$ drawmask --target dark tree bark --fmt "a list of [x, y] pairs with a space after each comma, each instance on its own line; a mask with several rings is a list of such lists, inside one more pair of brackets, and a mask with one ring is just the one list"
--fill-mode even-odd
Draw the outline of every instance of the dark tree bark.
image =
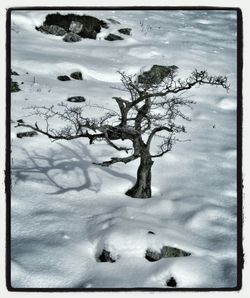
[[137, 173], [137, 180], [134, 186], [126, 192], [126, 195], [136, 198], [150, 198], [151, 196], [151, 171], [153, 163], [152, 157], [148, 156], [142, 156], [140, 160], [140, 164]]

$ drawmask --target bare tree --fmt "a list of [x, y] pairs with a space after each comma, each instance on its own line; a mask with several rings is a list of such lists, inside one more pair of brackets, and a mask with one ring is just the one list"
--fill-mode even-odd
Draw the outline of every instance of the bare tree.
[[[176, 67], [170, 67], [166, 78], [161, 79], [150, 76], [146, 77], [130, 75], [123, 72], [119, 72], [121, 76], [122, 90], [127, 92], [125, 98], [117, 97], [113, 97], [118, 106], [117, 110], [109, 110], [105, 112], [103, 117], [97, 118], [84, 117], [83, 112], [87, 105], [81, 107], [77, 106], [72, 107], [66, 104], [61, 103], [59, 108], [55, 110], [54, 106], [48, 107], [32, 107], [32, 115], [36, 115], [42, 117], [46, 123], [46, 127], [42, 128], [38, 126], [37, 122], [33, 125], [25, 123], [18, 123], [18, 126], [27, 127], [47, 136], [53, 140], [71, 140], [81, 138], [88, 138], [91, 145], [97, 140], [103, 140], [110, 146], [117, 150], [126, 152], [127, 156], [123, 157], [113, 157], [109, 160], [98, 164], [102, 166], [109, 166], [116, 163], [122, 163], [126, 164], [136, 159], [140, 159], [136, 182], [134, 186], [126, 192], [126, 195], [137, 198], [151, 198], [151, 169], [155, 158], [161, 157], [171, 150], [177, 139], [176, 135], [185, 131], [185, 126], [176, 124], [176, 119], [181, 118], [190, 122], [190, 118], [181, 111], [181, 107], [191, 107], [195, 102], [186, 98], [185, 93], [194, 86], [207, 85], [220, 86], [228, 90], [227, 78], [222, 76], [211, 76], [205, 71], [199, 71], [195, 70], [187, 79], [183, 80], [176, 77]], [[66, 123], [63, 128], [59, 129], [50, 128], [50, 119], [54, 117], [58, 117]], [[152, 153], [152, 143], [158, 143], [158, 152]], [[121, 145], [121, 141], [125, 141], [125, 146]], [[126, 144], [132, 144], [131, 148]]]

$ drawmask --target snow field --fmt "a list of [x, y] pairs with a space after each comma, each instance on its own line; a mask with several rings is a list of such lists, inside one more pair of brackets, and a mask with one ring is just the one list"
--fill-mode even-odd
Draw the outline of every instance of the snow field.
[[[198, 288], [209, 287], [236, 287], [236, 230], [237, 224], [236, 157], [236, 16], [234, 12], [212, 11], [90, 11], [85, 13], [103, 19], [113, 18], [122, 24], [110, 24], [110, 29], [103, 29], [96, 40], [83, 40], [77, 43], [65, 43], [58, 37], [42, 34], [34, 29], [34, 25], [40, 25], [46, 16], [46, 11], [17, 11], [12, 13], [12, 24], [17, 32], [12, 31], [12, 68], [21, 75], [11, 77], [19, 83], [22, 90], [11, 95], [12, 176], [12, 225], [12, 287], [58, 288], [123, 288], [144, 287], [167, 288], [166, 281], [173, 276], [177, 282], [177, 287]], [[102, 108], [117, 109], [112, 96], [129, 96], [116, 88], [121, 85], [118, 70], [137, 74], [151, 67], [153, 64], [178, 65], [181, 78], [187, 76], [195, 69], [207, 69], [209, 73], [227, 75], [231, 86], [228, 93], [217, 88], [207, 87], [196, 88], [186, 95], [198, 102], [189, 112], [193, 122], [184, 123], [188, 133], [180, 137], [187, 141], [176, 144], [172, 152], [155, 161], [152, 174], [153, 198], [146, 200], [133, 199], [123, 194], [135, 183], [138, 160], [126, 165], [117, 164], [109, 168], [96, 166], [93, 162], [101, 162], [119, 154], [105, 144], [97, 142], [90, 146], [86, 140], [52, 142], [43, 135], [20, 139], [15, 136], [25, 128], [14, 128], [18, 119], [45, 124], [35, 116], [26, 118], [30, 111], [24, 108], [34, 105], [56, 105], [71, 96], [83, 95], [87, 100], [87, 105], [83, 104], [85, 115], [96, 118], [104, 113]], [[155, 262], [145, 260], [145, 253], [148, 248], [158, 251], [165, 245], [179, 248], [192, 253], [190, 257], [164, 258]], [[122, 27], [132, 28], [132, 34], [122, 41], [110, 42], [103, 39], [109, 33]], [[63, 82], [57, 80], [58, 75], [69, 75], [74, 71], [82, 71], [83, 81], [74, 80]], [[112, 257], [117, 260], [113, 263], [103, 263], [97, 260], [103, 249], [110, 251]], [[56, 128], [64, 124], [56, 119], [51, 122]]]

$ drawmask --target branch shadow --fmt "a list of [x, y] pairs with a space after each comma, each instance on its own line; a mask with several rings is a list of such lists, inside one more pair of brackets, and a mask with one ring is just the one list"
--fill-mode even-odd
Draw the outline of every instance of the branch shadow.
[[[53, 149], [48, 152], [50, 153], [46, 155], [36, 152], [30, 153], [27, 149], [23, 149], [24, 153], [27, 157], [31, 164], [27, 162], [22, 167], [12, 166], [12, 173], [15, 178], [15, 183], [28, 180], [34, 181], [45, 182], [50, 185], [55, 187], [57, 191], [48, 194], [62, 194], [72, 190], [80, 192], [85, 189], [88, 189], [92, 191], [99, 192], [102, 184], [102, 180], [100, 176], [96, 174], [97, 181], [93, 182], [90, 176], [91, 169], [97, 168], [107, 173], [112, 176], [119, 177], [123, 179], [131, 181], [133, 183], [135, 182], [135, 178], [128, 174], [121, 173], [110, 168], [94, 165], [97, 161], [85, 144], [78, 141], [74, 141], [74, 147], [70, 147], [60, 143], [56, 144], [61, 148], [56, 150]], [[64, 182], [57, 179], [51, 172], [56, 171], [60, 174], [68, 174], [72, 171], [76, 170], [76, 168], [80, 169], [84, 182], [77, 186], [65, 186]]]

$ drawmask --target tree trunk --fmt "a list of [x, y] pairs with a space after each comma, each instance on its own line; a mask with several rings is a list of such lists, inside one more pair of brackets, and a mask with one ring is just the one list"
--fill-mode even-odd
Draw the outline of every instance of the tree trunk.
[[151, 196], [151, 170], [153, 163], [153, 162], [150, 156], [142, 156], [141, 158], [139, 167], [137, 173], [137, 180], [134, 186], [126, 192], [126, 195], [136, 198], [150, 198]]

